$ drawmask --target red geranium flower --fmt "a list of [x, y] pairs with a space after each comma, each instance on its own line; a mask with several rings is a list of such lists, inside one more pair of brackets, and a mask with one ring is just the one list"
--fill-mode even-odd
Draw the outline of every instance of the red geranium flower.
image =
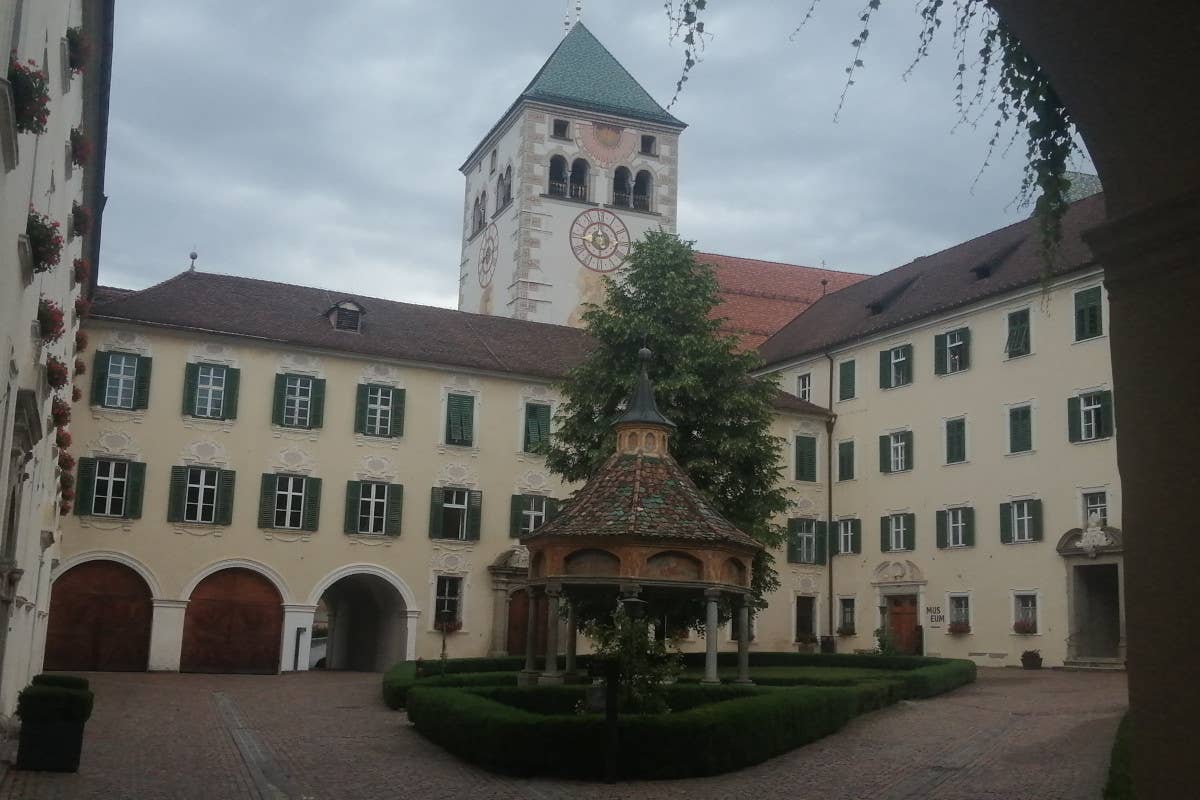
[[71, 446], [72, 440], [71, 434], [65, 429], [59, 426], [56, 430], [56, 445], [60, 450], [68, 448]]
[[65, 331], [65, 321], [62, 307], [54, 301], [43, 297], [39, 301], [37, 316], [40, 334], [42, 341], [48, 344], [58, 340]]
[[55, 397], [52, 402], [51, 417], [54, 425], [60, 427], [69, 424], [71, 416], [71, 405], [60, 398]]
[[78, 128], [72, 128], [70, 134], [70, 142], [72, 163], [77, 166], [82, 167], [88, 164], [93, 154], [93, 147], [89, 138]]
[[86, 332], [82, 330], [78, 330], [75, 334], [75, 346], [76, 352], [81, 352], [86, 350], [89, 342]]
[[90, 273], [90, 262], [84, 258], [76, 258], [73, 262], [73, 274], [75, 282], [79, 284], [87, 283]]
[[76, 461], [72, 455], [64, 450], [65, 451], [59, 452], [58, 461], [59, 468], [65, 473], [70, 473], [74, 468], [76, 464]]
[[40, 213], [31, 206], [28, 214], [26, 234], [29, 240], [32, 256], [33, 268], [34, 272], [46, 272], [60, 262], [64, 241], [59, 229], [59, 223]]
[[80, 358], [76, 358], [74, 364], [75, 375], [78, 376], [85, 374], [87, 370], [86, 363]]
[[74, 304], [76, 317], [81, 319], [88, 316], [92, 305], [90, 300], [83, 297], [77, 297]]
[[31, 58], [25, 65], [11, 58], [8, 71], [8, 78], [13, 98], [15, 125], [17, 132], [39, 134], [45, 133], [49, 112], [50, 95], [48, 77]]
[[66, 364], [55, 356], [49, 355], [47, 361], [47, 381], [52, 389], [59, 389], [66, 385], [69, 379], [68, 368]]
[[85, 206], [73, 201], [71, 214], [72, 232], [74, 236], [84, 236], [91, 230], [92, 220], [91, 210]]
[[79, 402], [82, 398], [82, 390], [77, 386], [73, 386], [72, 391], [72, 402]]

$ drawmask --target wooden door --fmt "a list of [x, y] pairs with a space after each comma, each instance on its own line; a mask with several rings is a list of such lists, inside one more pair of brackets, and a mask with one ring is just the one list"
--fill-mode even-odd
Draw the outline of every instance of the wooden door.
[[899, 653], [906, 654], [917, 654], [919, 644], [917, 632], [918, 602], [916, 595], [888, 596], [888, 616], [889, 630], [892, 636], [894, 646]]
[[[510, 656], [525, 656], [529, 606], [529, 595], [527, 590], [522, 589], [514, 592], [510, 597], [506, 649]], [[535, 600], [536, 605], [535, 612], [536, 625], [535, 634], [535, 652], [540, 659], [545, 650], [546, 630], [546, 623], [548, 615], [548, 607], [544, 595], [538, 595]]]
[[45, 670], [92, 671], [142, 671], [147, 668], [153, 607], [151, 591], [141, 576], [125, 565], [110, 561], [91, 561], [73, 567], [56, 579], [52, 587], [44, 663]]
[[279, 670], [283, 612], [280, 595], [272, 583], [258, 573], [247, 569], [233, 568], [214, 573], [203, 580], [192, 593], [185, 617], [180, 671], [189, 672], [243, 673], [272, 674]]

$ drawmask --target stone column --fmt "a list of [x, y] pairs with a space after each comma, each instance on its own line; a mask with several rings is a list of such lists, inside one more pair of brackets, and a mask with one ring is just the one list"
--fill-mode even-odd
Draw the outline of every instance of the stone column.
[[740, 684], [752, 684], [749, 671], [749, 653], [750, 621], [749, 604], [746, 597], [742, 597], [740, 604], [737, 610], [739, 627], [738, 644], [738, 673], [736, 682]]
[[569, 676], [573, 676], [576, 670], [577, 630], [576, 613], [574, 605], [568, 599], [567, 606], [568, 613], [567, 622], [565, 660], [564, 672]]
[[524, 668], [518, 676], [518, 685], [531, 685], [535, 683], [537, 674], [535, 649], [536, 639], [536, 600], [535, 587], [529, 585], [526, 590], [527, 594], [527, 616], [526, 639], [526, 651]]
[[148, 667], [148, 671], [178, 671], [180, 667], [182, 640], [186, 610], [189, 601], [183, 600], [153, 599], [153, 603]]
[[720, 684], [717, 667], [718, 641], [719, 636], [718, 623], [718, 603], [721, 593], [719, 589], [708, 589], [703, 592], [707, 605], [706, 628], [705, 633], [706, 647], [705, 674], [701, 684]]
[[538, 684], [562, 684], [564, 679], [562, 674], [558, 669], [558, 635], [561, 586], [549, 584], [546, 588], [546, 595], [548, 599], [548, 605], [545, 658], [544, 669], [538, 680]]
[[491, 633], [491, 642], [488, 656], [494, 658], [507, 655], [507, 631], [509, 594], [505, 586], [496, 586], [493, 591], [493, 615]]
[[405, 619], [403, 628], [405, 661], [415, 661], [417, 657], [417, 640], [419, 632], [419, 625], [420, 613], [419, 609], [404, 609], [403, 614]]

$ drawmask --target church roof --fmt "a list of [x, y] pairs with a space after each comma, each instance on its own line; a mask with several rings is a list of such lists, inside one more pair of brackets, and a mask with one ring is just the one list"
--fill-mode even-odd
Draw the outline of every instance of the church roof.
[[520, 98], [605, 113], [682, 128], [684, 124], [659, 105], [587, 28], [579, 21], [571, 29], [522, 93]]

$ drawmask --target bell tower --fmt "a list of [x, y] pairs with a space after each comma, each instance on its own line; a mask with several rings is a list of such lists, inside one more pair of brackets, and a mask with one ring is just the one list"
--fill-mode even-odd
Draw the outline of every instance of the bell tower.
[[660, 106], [580, 21], [574, 24], [535, 77], [461, 166], [466, 182], [462, 252], [459, 280], [459, 310], [543, 322], [580, 326], [585, 304], [603, 301], [603, 275], [618, 275], [632, 243], [651, 230], [675, 231], [677, 207], [678, 139], [685, 125]]

